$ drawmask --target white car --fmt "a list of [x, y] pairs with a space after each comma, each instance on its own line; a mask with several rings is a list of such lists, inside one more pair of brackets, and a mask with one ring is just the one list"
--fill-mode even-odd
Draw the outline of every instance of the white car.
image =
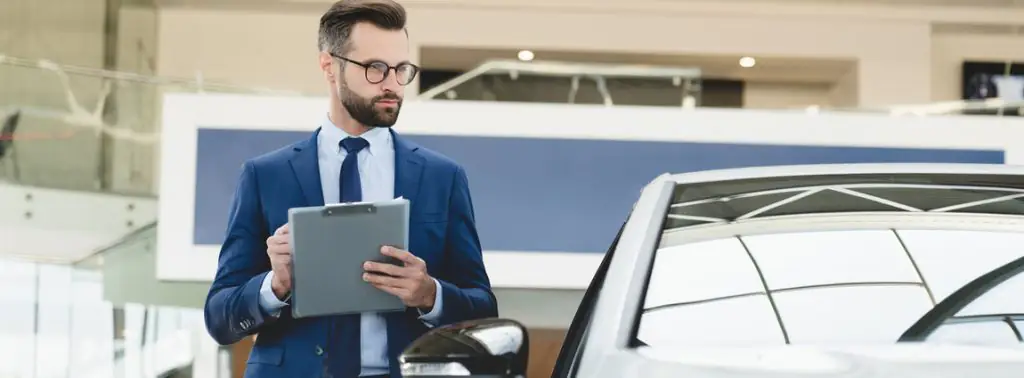
[[[919, 164], [846, 164], [747, 168], [660, 176], [647, 185], [602, 262], [571, 323], [553, 377], [864, 377], [939, 378], [1024, 377], [1024, 352], [1020, 327], [1024, 327], [1024, 263], [1024, 167], [1000, 165]], [[485, 319], [436, 329], [414, 342], [400, 358], [403, 375], [516, 377], [525, 376], [528, 349], [525, 327], [511, 319]]]

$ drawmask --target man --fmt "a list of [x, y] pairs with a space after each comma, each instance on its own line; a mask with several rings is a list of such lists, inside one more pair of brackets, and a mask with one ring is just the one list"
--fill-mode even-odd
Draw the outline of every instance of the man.
[[[217, 272], [205, 304], [205, 318], [209, 333], [222, 345], [259, 333], [246, 368], [246, 377], [315, 377], [400, 376], [396, 358], [407, 345], [430, 328], [459, 321], [497, 316], [497, 307], [483, 263], [466, 175], [462, 167], [437, 153], [407, 141], [389, 128], [396, 122], [402, 104], [404, 87], [415, 78], [419, 68], [410, 63], [405, 9], [391, 0], [345, 0], [335, 3], [321, 18], [319, 32], [319, 63], [329, 88], [330, 107], [319, 128], [309, 139], [245, 162], [230, 212], [226, 238], [222, 246]], [[404, 267], [367, 262], [363, 279], [379, 289], [400, 297], [408, 308], [406, 312], [294, 319], [287, 310], [291, 290], [288, 209], [325, 203], [386, 200], [401, 196], [411, 201], [409, 251], [383, 247], [381, 253], [404, 261]], [[345, 253], [345, 245], [338, 245], [338, 253]]]

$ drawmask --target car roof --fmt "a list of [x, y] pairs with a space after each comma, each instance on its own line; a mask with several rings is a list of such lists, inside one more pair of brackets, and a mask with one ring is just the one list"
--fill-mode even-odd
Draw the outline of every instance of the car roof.
[[1024, 176], [1024, 166], [1001, 164], [927, 163], [846, 163], [842, 164], [817, 164], [762, 166], [720, 169], [683, 173], [667, 174], [667, 178], [679, 184], [685, 184], [776, 177], [789, 177], [823, 175], [901, 174], [938, 174], [961, 175], [995, 175]]
[[1024, 166], [984, 164], [884, 163], [880, 164], [829, 164], [753, 167], [706, 171], [660, 176], [649, 185], [672, 185], [667, 222], [663, 224], [663, 230], [676, 230], [689, 227], [728, 223], [756, 218], [784, 215], [817, 214], [854, 214], [870, 212], [900, 212], [957, 213], [1024, 215]]

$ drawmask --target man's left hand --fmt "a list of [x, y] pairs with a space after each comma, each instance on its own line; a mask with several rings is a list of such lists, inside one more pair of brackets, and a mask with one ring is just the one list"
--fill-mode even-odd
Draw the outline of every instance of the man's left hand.
[[417, 308], [425, 312], [429, 312], [433, 309], [436, 292], [436, 287], [432, 277], [427, 273], [426, 264], [422, 259], [407, 251], [385, 245], [380, 251], [383, 255], [395, 258], [403, 262], [405, 266], [400, 266], [384, 263], [369, 261], [364, 263], [364, 270], [363, 279], [379, 289], [399, 297], [406, 306]]

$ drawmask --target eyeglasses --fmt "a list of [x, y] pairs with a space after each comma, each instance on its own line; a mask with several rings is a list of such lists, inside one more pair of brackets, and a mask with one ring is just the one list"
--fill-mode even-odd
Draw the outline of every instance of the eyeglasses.
[[372, 84], [377, 84], [383, 82], [389, 75], [393, 69], [396, 74], [396, 78], [398, 83], [403, 86], [411, 83], [419, 72], [420, 68], [414, 64], [406, 62], [395, 66], [391, 66], [384, 62], [380, 61], [359, 62], [331, 53], [332, 57], [363, 67], [365, 71], [365, 77], [368, 82]]

